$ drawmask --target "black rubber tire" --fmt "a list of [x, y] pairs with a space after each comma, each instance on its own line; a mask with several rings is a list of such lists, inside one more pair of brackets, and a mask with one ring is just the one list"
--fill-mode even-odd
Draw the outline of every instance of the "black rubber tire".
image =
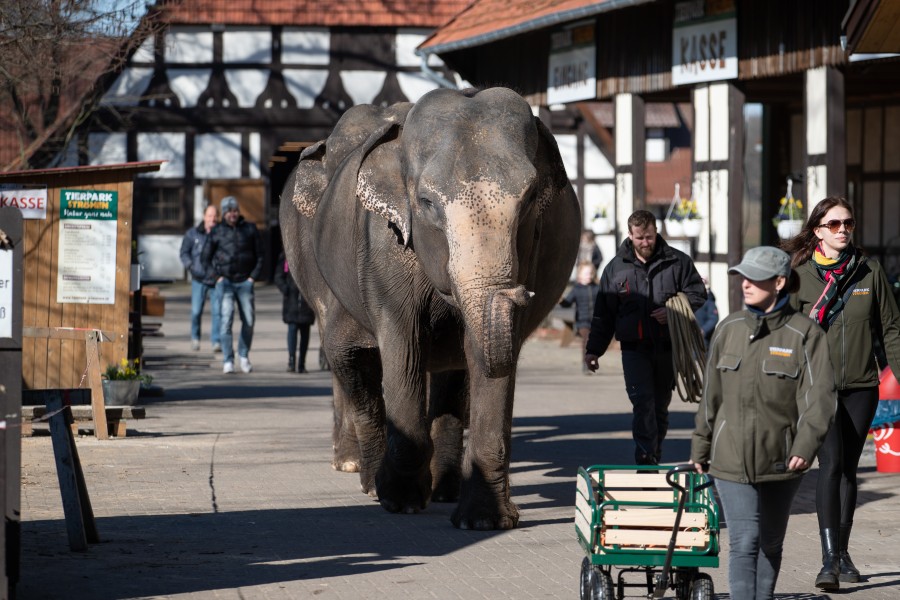
[[581, 569], [579, 581], [579, 592], [581, 600], [590, 600], [590, 593], [592, 567], [590, 559], [586, 556], [585, 556], [581, 564]]
[[691, 600], [714, 600], [714, 589], [713, 582], [709, 575], [701, 573], [698, 573], [691, 583]]
[[591, 578], [590, 593], [589, 600], [613, 600], [614, 596], [613, 582], [611, 575], [598, 569], [594, 569], [591, 573]]

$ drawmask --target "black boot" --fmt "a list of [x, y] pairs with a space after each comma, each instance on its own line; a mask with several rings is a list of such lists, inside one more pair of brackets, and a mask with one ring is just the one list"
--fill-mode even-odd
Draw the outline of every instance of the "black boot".
[[815, 587], [828, 591], [838, 590], [840, 586], [839, 580], [840, 570], [840, 554], [838, 544], [838, 531], [830, 528], [820, 529], [820, 536], [822, 548], [822, 554], [823, 566], [816, 578], [815, 583]]
[[860, 581], [860, 573], [853, 563], [848, 552], [849, 539], [852, 526], [852, 525], [841, 525], [840, 530], [840, 571], [839, 580], [842, 582], [855, 583]]
[[289, 355], [288, 364], [286, 371], [289, 372], [294, 372], [295, 368], [295, 356], [293, 355]]

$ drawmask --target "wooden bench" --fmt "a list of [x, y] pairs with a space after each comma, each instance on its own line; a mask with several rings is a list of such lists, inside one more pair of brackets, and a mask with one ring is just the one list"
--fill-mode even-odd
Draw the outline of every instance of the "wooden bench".
[[[105, 409], [108, 434], [115, 437], [126, 437], [126, 419], [143, 419], [146, 415], [145, 408], [129, 406], [106, 406]], [[33, 432], [33, 421], [44, 417], [47, 413], [46, 407], [41, 405], [22, 406], [22, 436], [31, 436]], [[83, 424], [87, 428], [93, 428], [93, 414], [91, 405], [72, 405], [71, 409], [74, 422], [71, 426], [73, 434], [77, 435]]]

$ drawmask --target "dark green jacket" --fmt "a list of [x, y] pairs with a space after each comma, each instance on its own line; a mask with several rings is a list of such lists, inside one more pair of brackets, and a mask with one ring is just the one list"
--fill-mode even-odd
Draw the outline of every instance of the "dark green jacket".
[[[877, 386], [879, 382], [879, 373], [873, 350], [873, 339], [880, 337], [888, 362], [895, 374], [900, 373], [900, 313], [883, 269], [878, 262], [860, 255], [856, 269], [839, 291], [846, 299], [846, 303], [833, 323], [828, 327], [827, 334], [836, 385], [839, 390]], [[808, 315], [824, 290], [825, 284], [812, 262], [808, 261], [797, 268], [801, 283], [799, 292], [791, 297], [792, 304], [801, 314]]]
[[710, 472], [713, 476], [740, 483], [752, 483], [788, 479], [801, 474], [785, 470], [790, 457], [797, 456], [811, 462], [832, 422], [837, 400], [824, 331], [810, 319], [795, 312], [788, 304], [781, 309], [765, 315], [758, 315], [744, 310], [731, 314], [717, 326], [710, 348], [703, 394], [696, 418], [692, 440], [691, 461], [710, 464]]

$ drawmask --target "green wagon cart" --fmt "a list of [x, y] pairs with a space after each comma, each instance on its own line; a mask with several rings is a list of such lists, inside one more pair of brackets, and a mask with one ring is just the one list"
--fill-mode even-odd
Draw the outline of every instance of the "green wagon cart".
[[[719, 567], [719, 511], [710, 487], [712, 482], [709, 476], [695, 473], [691, 465], [681, 465], [662, 473], [658, 466], [595, 466], [578, 469], [575, 520], [577, 538], [585, 552], [580, 575], [581, 600], [623, 599], [625, 587], [647, 587], [647, 598], [662, 598], [668, 589], [674, 590], [678, 600], [710, 600], [714, 597], [713, 580], [699, 569]], [[625, 573], [642, 574], [646, 581], [639, 583], [626, 583]], [[613, 566], [619, 569], [615, 589], [612, 574]]]

